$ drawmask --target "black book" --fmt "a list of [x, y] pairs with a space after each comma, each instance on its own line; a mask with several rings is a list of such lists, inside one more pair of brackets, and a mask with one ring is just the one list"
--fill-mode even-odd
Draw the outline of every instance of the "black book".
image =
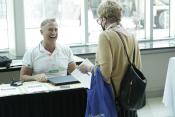
[[78, 80], [71, 75], [67, 75], [69, 76], [58, 76], [50, 78], [48, 78], [48, 82], [56, 86], [69, 84], [80, 83]]

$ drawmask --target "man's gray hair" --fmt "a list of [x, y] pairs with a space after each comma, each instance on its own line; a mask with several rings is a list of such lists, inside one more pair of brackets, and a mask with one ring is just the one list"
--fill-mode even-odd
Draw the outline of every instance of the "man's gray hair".
[[47, 18], [49, 19], [45, 19], [44, 22], [43, 20], [40, 26], [40, 28], [41, 28], [47, 24], [50, 23], [57, 22], [55, 18]]

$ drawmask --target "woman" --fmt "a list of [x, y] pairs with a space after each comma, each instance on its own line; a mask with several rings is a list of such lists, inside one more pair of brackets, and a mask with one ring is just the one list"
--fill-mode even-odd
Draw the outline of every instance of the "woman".
[[[116, 91], [116, 95], [118, 96], [120, 88], [120, 83], [129, 64], [127, 58], [122, 41], [118, 34], [119, 32], [120, 34], [126, 47], [127, 52], [131, 61], [132, 61], [134, 51], [135, 49], [135, 60], [134, 64], [135, 64], [137, 68], [141, 69], [141, 60], [140, 51], [138, 45], [137, 40], [122, 27], [120, 23], [122, 14], [122, 9], [120, 5], [114, 1], [107, 0], [109, 1], [102, 2], [99, 6], [97, 10], [97, 13], [99, 17], [97, 21], [100, 26], [101, 24], [101, 26], [103, 30], [99, 36], [98, 45], [96, 55], [96, 61], [95, 65], [100, 67], [101, 72], [106, 82], [111, 84], [111, 80], [113, 81]], [[135, 111], [123, 110], [125, 109], [121, 108], [118, 111], [119, 117], [137, 117], [137, 112]], [[92, 70], [93, 66], [81, 65], [79, 69], [83, 72], [88, 72]]]

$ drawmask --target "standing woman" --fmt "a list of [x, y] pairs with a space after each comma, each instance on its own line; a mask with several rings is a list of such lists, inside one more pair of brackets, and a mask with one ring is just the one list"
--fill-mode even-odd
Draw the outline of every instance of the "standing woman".
[[[127, 69], [129, 63], [125, 52], [123, 43], [122, 43], [121, 39], [123, 40], [126, 47], [127, 52], [130, 59], [132, 61], [133, 56], [135, 57], [135, 63], [134, 61], [135, 66], [139, 69], [141, 69], [141, 57], [140, 52], [137, 41], [133, 36], [122, 27], [120, 23], [122, 14], [122, 9], [120, 5], [116, 2], [114, 1], [109, 0], [102, 2], [99, 6], [97, 11], [98, 17], [99, 17], [97, 21], [100, 26], [101, 24], [101, 26], [103, 30], [99, 36], [98, 43], [98, 45], [96, 55], [96, 61], [95, 65], [100, 67], [100, 69], [105, 81], [110, 84], [112, 79], [114, 86], [116, 90], [115, 94], [118, 96], [119, 95], [120, 85], [122, 79]], [[118, 113], [119, 117], [137, 117], [137, 113], [136, 111], [124, 110], [121, 106], [119, 111], [118, 109]], [[81, 65], [79, 69], [83, 72], [91, 71], [93, 67], [91, 66]], [[118, 33], [120, 34], [122, 38], [119, 37]], [[135, 55], [134, 55], [133, 55], [134, 51], [135, 49]]]

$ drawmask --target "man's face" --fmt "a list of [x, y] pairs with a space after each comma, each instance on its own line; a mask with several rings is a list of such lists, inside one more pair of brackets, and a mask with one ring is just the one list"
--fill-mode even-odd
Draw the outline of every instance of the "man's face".
[[45, 41], [56, 41], [58, 34], [58, 24], [55, 22], [51, 22], [47, 24], [41, 28], [41, 34], [42, 34]]

